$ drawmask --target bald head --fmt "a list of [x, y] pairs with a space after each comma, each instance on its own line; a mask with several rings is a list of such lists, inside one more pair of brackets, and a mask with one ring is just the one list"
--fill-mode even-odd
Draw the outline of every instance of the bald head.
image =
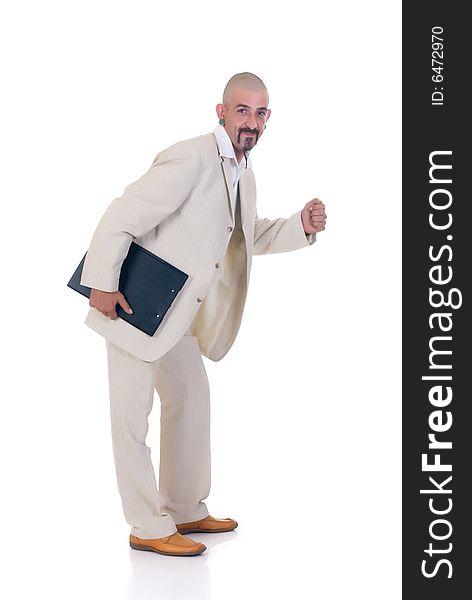
[[229, 100], [234, 89], [239, 89], [256, 92], [259, 91], [265, 91], [268, 95], [266, 86], [260, 78], [254, 74], [249, 72], [244, 72], [233, 75], [227, 83], [223, 93], [223, 97], [222, 101], [224, 105], [228, 105]]

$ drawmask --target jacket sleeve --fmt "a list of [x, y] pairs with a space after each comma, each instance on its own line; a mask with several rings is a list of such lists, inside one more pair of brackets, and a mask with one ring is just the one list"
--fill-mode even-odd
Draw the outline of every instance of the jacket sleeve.
[[306, 235], [301, 220], [301, 210], [289, 217], [272, 220], [261, 218], [256, 215], [254, 229], [254, 237], [253, 254], [257, 255], [264, 254], [286, 252], [294, 250], [311, 245], [316, 241], [316, 235], [312, 234]]
[[189, 195], [195, 183], [199, 169], [199, 155], [192, 144], [181, 142], [158, 154], [151, 167], [141, 178], [127, 187], [121, 197], [115, 199], [106, 210], [95, 231], [85, 261], [81, 282], [85, 286], [106, 291], [117, 291], [121, 267], [133, 239], [143, 237], [179, 208]]

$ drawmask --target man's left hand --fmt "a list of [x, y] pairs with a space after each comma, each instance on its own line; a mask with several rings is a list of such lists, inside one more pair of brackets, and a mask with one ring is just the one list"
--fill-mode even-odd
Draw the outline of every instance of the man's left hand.
[[305, 233], [307, 234], [313, 234], [321, 231], [325, 229], [327, 215], [325, 211], [325, 206], [321, 200], [315, 198], [306, 204], [301, 213], [301, 217]]

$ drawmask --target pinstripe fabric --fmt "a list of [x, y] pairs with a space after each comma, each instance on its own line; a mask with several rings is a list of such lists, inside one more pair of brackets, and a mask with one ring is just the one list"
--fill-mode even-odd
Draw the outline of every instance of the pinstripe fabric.
[[[117, 289], [121, 266], [132, 240], [189, 274], [189, 278], [153, 337], [148, 336], [121, 319], [111, 320], [92, 308], [85, 322], [107, 339], [113, 448], [118, 484], [125, 515], [133, 534], [141, 538], [163, 537], [175, 532], [175, 523], [195, 521], [209, 515], [204, 501], [210, 490], [209, 388], [201, 354], [219, 361], [233, 344], [242, 318], [253, 255], [294, 250], [313, 243], [315, 238], [304, 233], [299, 211], [288, 219], [262, 220], [257, 216], [255, 180], [250, 168], [240, 177], [238, 198], [234, 197], [230, 164], [220, 156], [214, 135], [209, 134], [174, 145], [158, 155], [149, 170], [141, 179], [127, 187], [122, 197], [116, 199], [105, 212], [93, 236], [83, 270], [82, 285], [111, 292]], [[161, 451], [158, 489], [149, 450], [145, 443], [155, 387], [161, 400]]]
[[89, 287], [109, 291], [116, 291], [121, 267], [132, 240], [188, 273], [189, 278], [154, 335], [148, 336], [119, 318], [113, 321], [92, 308], [86, 319], [87, 325], [120, 347], [145, 361], [154, 361], [173, 347], [192, 323], [192, 332], [198, 339], [201, 353], [213, 360], [220, 360], [228, 351], [233, 343], [240, 325], [249, 279], [252, 255], [288, 251], [307, 246], [315, 241], [314, 236], [305, 236], [299, 211], [287, 219], [260, 219], [256, 213], [256, 189], [252, 169], [246, 170], [239, 181], [242, 230], [243, 236], [231, 236], [235, 227], [233, 187], [229, 163], [219, 156], [215, 136], [211, 133], [176, 144], [158, 155], [147, 173], [125, 189], [123, 196], [114, 200], [103, 216], [92, 239], [85, 263], [81, 283]]
[[[111, 342], [107, 342], [110, 394], [110, 406], [113, 449], [118, 486], [126, 519], [132, 528], [131, 533], [141, 538], [157, 538], [169, 535], [176, 531], [175, 524], [198, 520], [208, 515], [208, 510], [203, 500], [208, 496], [210, 488], [210, 403], [208, 381], [196, 338], [185, 334], [171, 350], [154, 362], [146, 362], [134, 357]], [[148, 417], [153, 405], [154, 388], [158, 391], [161, 403], [161, 431], [159, 485], [158, 490], [149, 448], [145, 442], [148, 426]]]

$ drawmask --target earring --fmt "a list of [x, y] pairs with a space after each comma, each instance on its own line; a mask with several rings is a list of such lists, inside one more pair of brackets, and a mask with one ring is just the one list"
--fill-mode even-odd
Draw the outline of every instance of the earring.
[[224, 118], [220, 118], [219, 120], [219, 124], [222, 125], [226, 124], [225, 123], [225, 119]]

